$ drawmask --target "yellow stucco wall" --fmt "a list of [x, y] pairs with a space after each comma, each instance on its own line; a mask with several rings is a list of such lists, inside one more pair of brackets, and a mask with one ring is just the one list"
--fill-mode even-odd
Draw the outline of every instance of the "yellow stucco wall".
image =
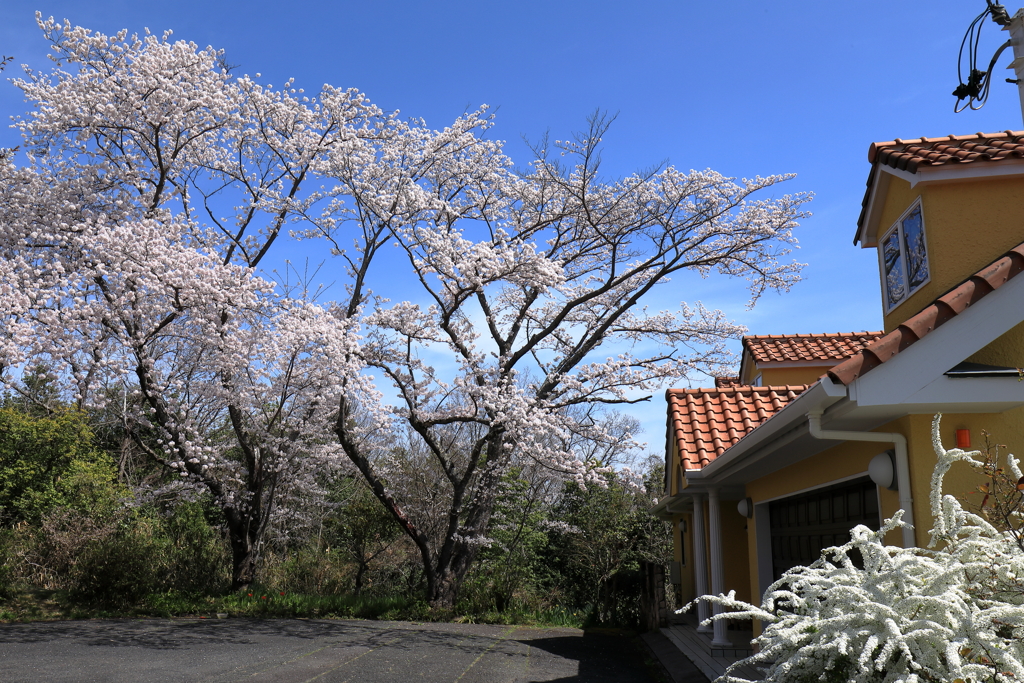
[[995, 341], [967, 359], [968, 361], [990, 365], [1012, 367], [1024, 367], [1024, 322], [1022, 322]]
[[[922, 201], [925, 235], [931, 280], [890, 312], [884, 315], [884, 330], [890, 331], [950, 289], [1024, 240], [1024, 222], [1020, 215], [1020, 207], [1024, 205], [1024, 178], [1001, 178], [928, 184], [910, 188], [910, 182], [893, 176], [885, 199], [878, 228], [878, 238], [887, 232], [920, 195]], [[879, 279], [873, 286], [880, 287], [882, 270], [879, 265]]]
[[721, 520], [723, 543], [724, 572], [725, 592], [735, 590], [738, 599], [749, 602], [752, 594], [750, 590], [750, 568], [752, 564], [748, 550], [748, 526], [751, 533], [753, 528], [748, 519], [739, 514], [736, 501], [722, 500], [721, 505]]
[[[866, 472], [871, 458], [890, 447], [883, 443], [847, 442], [747, 484], [747, 495], [756, 503], [775, 499], [822, 486]], [[907, 438], [916, 543], [923, 548], [929, 542], [928, 532], [932, 525], [929, 498], [931, 478], [936, 460], [931, 437], [932, 415], [909, 415], [884, 425], [875, 431], [901, 433]], [[1002, 453], [1024, 454], [1024, 407], [999, 414], [949, 414], [942, 417], [940, 435], [946, 449], [956, 446], [956, 429], [967, 429], [971, 431], [972, 449], [983, 448], [983, 429], [992, 435], [992, 441], [1006, 446]], [[972, 491], [982, 480], [968, 465], [956, 464], [946, 476], [944, 492], [978, 503], [968, 491]], [[749, 537], [732, 541], [738, 551], [742, 547], [749, 557], [748, 578], [752, 595], [759, 595], [766, 587], [758, 585], [758, 575], [754, 525], [751, 519]], [[899, 497], [897, 491], [879, 490], [880, 512], [883, 519], [890, 517], [899, 508]], [[889, 545], [902, 545], [902, 534], [897, 530], [885, 539]]]

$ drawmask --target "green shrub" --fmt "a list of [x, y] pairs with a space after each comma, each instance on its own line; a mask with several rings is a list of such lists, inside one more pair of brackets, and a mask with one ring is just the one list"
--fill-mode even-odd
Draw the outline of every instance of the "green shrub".
[[212, 524], [209, 518], [218, 516], [219, 511], [197, 502], [177, 506], [170, 515], [162, 518], [162, 527], [157, 531], [164, 542], [165, 570], [160, 580], [162, 588], [201, 594], [218, 594], [227, 590], [230, 585], [231, 573], [231, 561], [229, 547], [218, 525]]
[[[108, 527], [100, 527], [97, 534], [82, 546], [71, 567], [68, 589], [70, 597], [75, 601], [123, 606], [134, 604], [146, 595], [163, 587], [167, 561], [165, 540], [160, 538], [158, 529], [152, 520], [141, 516], [127, 516]], [[76, 523], [81, 521], [69, 516], [61, 523]]]
[[8, 530], [0, 529], [0, 599], [10, 597], [15, 591], [16, 579], [14, 549], [15, 544], [14, 533]]
[[[68, 504], [69, 488], [82, 484], [65, 481], [69, 478], [79, 480], [83, 477], [109, 477], [107, 481], [116, 481], [116, 476], [110, 459], [95, 452], [92, 446], [92, 436], [83, 413], [68, 411], [48, 416], [35, 416], [11, 406], [2, 406], [0, 412], [0, 523], [10, 525], [25, 521], [36, 524], [47, 510]], [[96, 469], [90, 469], [90, 464], [96, 464]]]

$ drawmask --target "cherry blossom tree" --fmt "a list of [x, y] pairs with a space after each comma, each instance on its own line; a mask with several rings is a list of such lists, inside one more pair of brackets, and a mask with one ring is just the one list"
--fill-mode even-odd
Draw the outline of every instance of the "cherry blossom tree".
[[[488, 542], [487, 531], [502, 476], [510, 466], [532, 461], [563, 477], [594, 481], [595, 469], [569, 443], [609, 443], [618, 439], [592, 410], [576, 410], [581, 406], [608, 406], [646, 400], [645, 393], [667, 380], [682, 381], [697, 372], [716, 373], [731, 360], [723, 344], [743, 330], [698, 303], [675, 311], [648, 311], [643, 303], [675, 273], [720, 274], [750, 278], [751, 303], [768, 288], [784, 290], [798, 278], [799, 265], [782, 262], [806, 196], [754, 199], [750, 196], [785, 179], [779, 176], [736, 182], [711, 171], [686, 173], [670, 167], [609, 181], [600, 176], [600, 144], [610, 122], [597, 114], [584, 134], [537, 148], [537, 159], [527, 172], [514, 172], [498, 146], [457, 126], [427, 137], [421, 130], [396, 140], [402, 150], [380, 160], [370, 173], [328, 154], [322, 173], [338, 178], [348, 204], [334, 203], [311, 220], [306, 236], [326, 237], [347, 267], [351, 289], [337, 315], [360, 321], [364, 336], [359, 356], [398, 392], [397, 404], [349, 392], [342, 395], [335, 433], [343, 449], [421, 552], [430, 601], [450, 605], [477, 551]], [[444, 528], [440, 535], [426, 533], [419, 510], [407, 508], [402, 498], [402, 477], [394, 457], [378, 457], [397, 422], [407, 426], [443, 476]], [[419, 290], [402, 292], [411, 300], [393, 303], [364, 289], [372, 258], [387, 242], [397, 245]], [[350, 428], [354, 415], [364, 415], [365, 430]], [[356, 233], [354, 249], [342, 245]]]
[[301, 103], [294, 89], [272, 90], [245, 77], [234, 79], [218, 67], [219, 53], [162, 36], [106, 36], [64, 23], [39, 20], [45, 36], [52, 44], [59, 68], [15, 81], [35, 109], [17, 121], [29, 162], [19, 168], [7, 154], [0, 169], [0, 284], [4, 319], [0, 353], [6, 380], [16, 380], [19, 368], [41, 364], [51, 368], [80, 407], [116, 400], [121, 405], [124, 428], [144, 451], [189, 486], [208, 492], [222, 509], [233, 552], [235, 587], [251, 583], [261, 544], [272, 516], [288, 516], [288, 498], [316, 494], [316, 478], [340, 463], [338, 450], [319, 438], [329, 411], [317, 398], [317, 390], [337, 381], [311, 360], [312, 345], [344, 346], [353, 341], [344, 324], [299, 298], [284, 296], [255, 271], [282, 234], [312, 159], [328, 147], [370, 132], [372, 118], [384, 118], [356, 93], [325, 90], [316, 108]]
[[[308, 97], [288, 81], [280, 90], [225, 72], [220, 52], [161, 36], [100, 35], [66, 23], [39, 20], [59, 68], [16, 81], [34, 108], [19, 121], [27, 164], [5, 159], [0, 170], [0, 295], [4, 323], [0, 354], [7, 379], [43, 361], [81, 405], [121, 399], [124, 426], [151, 457], [212, 496], [224, 512], [234, 553], [236, 587], [251, 581], [259, 546], [273, 515], [288, 515], [288, 499], [317, 495], [317, 477], [348, 461], [421, 552], [428, 600], [450, 606], [487, 533], [503, 476], [512, 467], [536, 467], [581, 482], [602, 482], [595, 453], [621, 450], [632, 438], [603, 408], [641, 401], [661, 383], [719, 371], [732, 360], [724, 345], [743, 329], [698, 302], [672, 311], [647, 310], [656, 293], [670, 291], [673, 274], [748, 278], [752, 304], [768, 289], [784, 291], [799, 278], [799, 264], [784, 262], [806, 195], [759, 198], [787, 176], [737, 181], [713, 172], [660, 168], [616, 179], [601, 175], [600, 146], [611, 121], [595, 114], [587, 131], [566, 141], [543, 141], [528, 169], [517, 172], [500, 143], [485, 136], [493, 121], [486, 107], [468, 112], [440, 131], [376, 108], [359, 92], [328, 87]], [[331, 303], [268, 278], [260, 269], [289, 237], [321, 243], [340, 287]], [[431, 510], [417, 502], [423, 476], [434, 478]], [[405, 282], [395, 302], [387, 298], [396, 281]]]

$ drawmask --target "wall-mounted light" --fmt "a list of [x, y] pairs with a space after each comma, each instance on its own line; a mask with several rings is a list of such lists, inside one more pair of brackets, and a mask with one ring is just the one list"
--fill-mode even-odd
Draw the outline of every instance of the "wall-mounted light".
[[680, 532], [682, 533], [686, 533], [687, 529], [687, 524], [685, 519], [681, 519], [678, 523], [678, 527]]
[[970, 429], [956, 429], [956, 442], [957, 448], [964, 450], [969, 449], [971, 446]]
[[895, 454], [893, 450], [888, 450], [875, 456], [869, 463], [868, 472], [869, 476], [874, 483], [879, 486], [891, 490], [898, 490], [896, 471]]
[[751, 498], [747, 497], [740, 501], [737, 506], [738, 513], [747, 518], [752, 518], [754, 506]]

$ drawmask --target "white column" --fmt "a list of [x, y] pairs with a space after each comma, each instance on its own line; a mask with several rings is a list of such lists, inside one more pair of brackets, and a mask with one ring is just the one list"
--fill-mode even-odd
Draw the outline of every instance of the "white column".
[[[718, 488], [710, 488], [709, 493], [709, 522], [711, 573], [711, 590], [714, 595], [720, 595], [725, 592], [724, 583], [724, 572], [721, 527], [721, 514]], [[714, 622], [713, 631], [712, 646], [725, 647], [731, 647], [732, 645], [727, 636], [727, 621], [720, 619]], [[720, 604], [714, 604], [714, 614], [719, 614], [724, 610]]]
[[[704, 495], [693, 495], [694, 506], [693, 525], [693, 557], [695, 590], [698, 598], [709, 593], [707, 577], [707, 547], [705, 535]], [[709, 604], [701, 599], [697, 606], [698, 621], [702, 622], [710, 616]], [[711, 632], [711, 627], [698, 626], [698, 632]]]

